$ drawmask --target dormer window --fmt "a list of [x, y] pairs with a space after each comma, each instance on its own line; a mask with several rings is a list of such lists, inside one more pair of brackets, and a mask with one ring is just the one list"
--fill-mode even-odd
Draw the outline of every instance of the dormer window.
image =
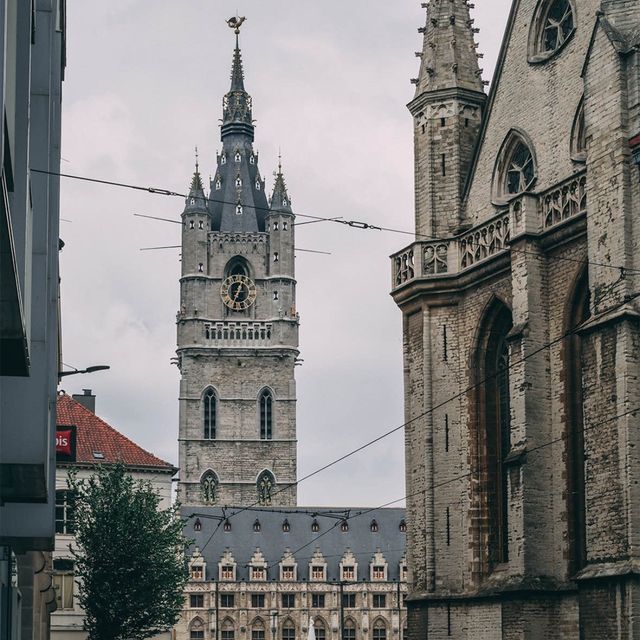
[[342, 580], [355, 580], [355, 566], [353, 565], [347, 565], [342, 567]]
[[251, 154], [249, 158], [250, 165], [251, 164], [255, 164], [255, 158], [253, 154]]
[[202, 580], [203, 578], [204, 571], [203, 570], [203, 566], [199, 565], [194, 565], [191, 569], [191, 576], [193, 580]]
[[386, 569], [384, 565], [373, 565], [372, 570], [372, 580], [385, 580]]
[[370, 531], [376, 533], [380, 530], [379, 529], [377, 521], [375, 519], [371, 521], [370, 526]]
[[193, 526], [194, 531], [198, 532], [201, 531], [202, 527], [202, 524], [199, 518], [196, 518], [196, 519]]
[[242, 179], [238, 176], [236, 179], [235, 183], [238, 188], [242, 187]]
[[241, 204], [238, 204], [236, 207], [236, 215], [242, 215], [243, 213], [243, 208]]
[[348, 532], [349, 528], [348, 521], [346, 520], [342, 520], [340, 526], [340, 530], [343, 532]]
[[241, 161], [241, 154], [238, 152], [236, 152], [235, 157], [235, 161], [236, 163], [240, 163]]
[[282, 203], [283, 206], [285, 207], [289, 206], [287, 205], [289, 204], [287, 199], [285, 198], [283, 198]]
[[295, 567], [292, 565], [283, 565], [281, 568], [281, 579], [284, 581], [291, 581], [295, 580]]
[[324, 566], [320, 566], [314, 565], [312, 567], [311, 576], [312, 580], [324, 580], [325, 576], [325, 570]]
[[406, 521], [403, 518], [400, 522], [399, 527], [399, 531], [405, 533], [406, 533], [407, 529]]
[[221, 580], [234, 580], [235, 576], [235, 569], [234, 565], [222, 565], [220, 570], [220, 574]]
[[285, 532], [290, 532], [290, 524], [287, 518], [283, 522], [282, 527], [282, 531]]
[[266, 579], [266, 571], [264, 567], [251, 567], [251, 579], [255, 581], [262, 581]]
[[254, 522], [253, 527], [253, 531], [256, 532], [260, 532], [261, 530], [261, 524], [259, 520], [257, 518]]
[[225, 165], [227, 160], [226, 158], [226, 154], [222, 154], [220, 158], [220, 164], [224, 165], [224, 163]]
[[221, 188], [221, 182], [218, 178], [218, 180], [216, 180], [215, 187], [216, 190], [220, 190]]
[[319, 532], [320, 529], [318, 521], [315, 518], [312, 522], [311, 527], [311, 531], [315, 533]]
[[256, 181], [255, 186], [256, 190], [261, 190], [261, 183], [259, 179], [257, 180]]
[[195, 200], [196, 199], [192, 198], [190, 200], [190, 205], [195, 205]]
[[223, 530], [226, 532], [230, 532], [232, 529], [231, 523], [227, 518], [224, 522], [223, 526]]

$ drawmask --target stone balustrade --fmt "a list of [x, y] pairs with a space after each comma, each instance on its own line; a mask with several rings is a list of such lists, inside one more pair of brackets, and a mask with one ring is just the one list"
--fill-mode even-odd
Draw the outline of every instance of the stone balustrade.
[[208, 346], [233, 347], [241, 347], [264, 346], [272, 344], [273, 331], [273, 327], [271, 323], [263, 322], [238, 322], [227, 321], [223, 322], [217, 322], [205, 323], [203, 327], [204, 337], [204, 341]]
[[416, 278], [440, 277], [461, 272], [508, 250], [511, 238], [523, 232], [543, 233], [571, 218], [585, 213], [587, 205], [586, 172], [582, 172], [542, 194], [522, 194], [511, 201], [507, 209], [503, 209], [487, 221], [455, 237], [440, 240], [418, 241], [392, 256], [392, 284], [395, 289]]

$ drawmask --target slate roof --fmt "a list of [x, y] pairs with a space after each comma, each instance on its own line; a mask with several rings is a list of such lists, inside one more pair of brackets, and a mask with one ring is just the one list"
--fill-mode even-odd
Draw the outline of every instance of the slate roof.
[[[58, 395], [57, 402], [57, 426], [76, 426], [76, 464], [96, 464], [113, 463], [121, 461], [127, 465], [162, 471], [171, 474], [175, 473], [175, 468], [169, 463], [148, 452], [119, 432], [67, 394], [63, 393]], [[96, 457], [94, 453], [102, 454], [102, 457]]]
[[[399, 580], [399, 564], [405, 554], [406, 534], [400, 530], [400, 524], [405, 518], [405, 508], [387, 508], [371, 510], [364, 508], [299, 507], [295, 508], [253, 508], [243, 511], [236, 507], [184, 507], [180, 510], [187, 521], [185, 536], [193, 541], [191, 553], [197, 545], [207, 563], [207, 579], [218, 579], [218, 564], [226, 549], [231, 550], [237, 565], [236, 580], [249, 580], [249, 562], [258, 547], [269, 565], [267, 580], [279, 580], [279, 563], [287, 549], [293, 553], [298, 565], [298, 580], [309, 580], [309, 564], [316, 549], [320, 549], [327, 564], [328, 581], [340, 581], [339, 565], [344, 553], [350, 549], [358, 561], [358, 581], [369, 580], [369, 565], [377, 549], [383, 553], [388, 565], [388, 581]], [[342, 532], [340, 525], [346, 511], [349, 515], [347, 532]], [[225, 531], [220, 520], [228, 514], [231, 531]], [[283, 532], [283, 522], [287, 519], [291, 531]], [[313, 533], [312, 524], [315, 518], [320, 530]], [[253, 531], [256, 518], [260, 523], [260, 532]], [[377, 524], [377, 533], [370, 530], [373, 519]], [[200, 531], [193, 530], [197, 519], [202, 527]]]

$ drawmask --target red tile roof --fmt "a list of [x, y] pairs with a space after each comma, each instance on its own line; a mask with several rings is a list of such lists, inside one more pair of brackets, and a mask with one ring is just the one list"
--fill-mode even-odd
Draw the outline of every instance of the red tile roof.
[[[64, 426], [76, 425], [76, 463], [85, 464], [101, 464], [121, 461], [127, 465], [138, 467], [147, 467], [172, 473], [176, 470], [171, 464], [146, 451], [119, 432], [67, 394], [58, 394], [57, 403], [57, 426]], [[94, 452], [100, 453], [104, 456], [96, 459]]]

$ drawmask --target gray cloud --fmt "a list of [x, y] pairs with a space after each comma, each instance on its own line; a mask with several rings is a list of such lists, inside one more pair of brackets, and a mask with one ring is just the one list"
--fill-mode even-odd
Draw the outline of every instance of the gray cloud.
[[[242, 36], [247, 86], [254, 99], [261, 173], [270, 177], [282, 148], [284, 169], [296, 212], [330, 217], [339, 216], [412, 231], [413, 222], [412, 124], [405, 105], [413, 96], [409, 79], [417, 74], [418, 62], [412, 53], [422, 46], [416, 28], [425, 22], [420, 2], [237, 0], [239, 13], [248, 17]], [[236, 2], [195, 0], [120, 0], [116, 3], [68, 3], [68, 73], [64, 88], [63, 171], [184, 191], [193, 170], [193, 146], [198, 145], [204, 175], [214, 170], [222, 96], [228, 88], [233, 37], [224, 20], [236, 11]], [[62, 236], [67, 244], [62, 255], [63, 354], [65, 362], [78, 366], [107, 362], [112, 371], [63, 381], [69, 393], [86, 386], [96, 390], [98, 413], [143, 446], [172, 462], [176, 462], [178, 371], [169, 362], [174, 353], [179, 269], [178, 250], [139, 252], [140, 247], [179, 244], [180, 226], [134, 218], [133, 212], [177, 219], [183, 207], [180, 200], [64, 179], [62, 195]], [[298, 370], [299, 472], [300, 476], [403, 421], [401, 317], [390, 297], [390, 255], [412, 241], [409, 236], [354, 229], [322, 222], [298, 228], [298, 247], [331, 251], [331, 257], [299, 253], [297, 263], [302, 366]], [[402, 432], [299, 486], [299, 500], [307, 504], [380, 504], [404, 495]], [[486, 79], [494, 66], [509, 0], [488, 0], [475, 10]]]

